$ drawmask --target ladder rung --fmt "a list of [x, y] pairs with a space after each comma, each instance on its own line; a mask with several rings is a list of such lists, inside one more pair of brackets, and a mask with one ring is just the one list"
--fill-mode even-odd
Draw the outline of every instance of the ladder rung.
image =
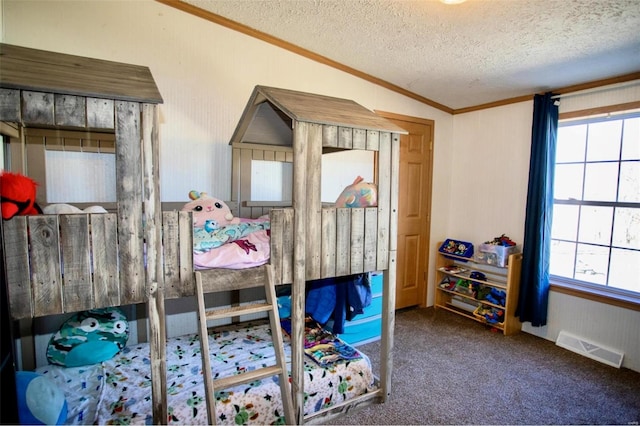
[[272, 311], [274, 308], [271, 304], [265, 303], [253, 303], [244, 305], [231, 307], [227, 308], [222, 308], [214, 309], [206, 311], [205, 315], [207, 320], [211, 320], [231, 317], [239, 315], [246, 315], [255, 313]]
[[250, 371], [240, 374], [214, 380], [213, 385], [215, 389], [225, 389], [237, 385], [281, 374], [282, 372], [282, 368], [275, 366], [267, 367]]

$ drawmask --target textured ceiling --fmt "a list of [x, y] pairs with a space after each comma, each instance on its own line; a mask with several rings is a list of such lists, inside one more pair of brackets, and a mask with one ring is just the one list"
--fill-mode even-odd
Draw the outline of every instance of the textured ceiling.
[[640, 71], [640, 0], [469, 0], [459, 5], [447, 5], [435, 0], [182, 0], [186, 3], [265, 33], [387, 82], [449, 108], [460, 109], [618, 76]]

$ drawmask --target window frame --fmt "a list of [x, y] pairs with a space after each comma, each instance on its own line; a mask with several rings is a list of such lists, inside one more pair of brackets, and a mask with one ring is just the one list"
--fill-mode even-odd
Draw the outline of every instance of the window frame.
[[[549, 275], [550, 290], [582, 298], [612, 305], [636, 311], [640, 311], [640, 293], [636, 293], [601, 285], [554, 275]], [[640, 101], [623, 104], [615, 105], [593, 109], [568, 112], [559, 114], [559, 121], [577, 121], [596, 120], [614, 113], [618, 113], [622, 115], [629, 113], [640, 113]]]

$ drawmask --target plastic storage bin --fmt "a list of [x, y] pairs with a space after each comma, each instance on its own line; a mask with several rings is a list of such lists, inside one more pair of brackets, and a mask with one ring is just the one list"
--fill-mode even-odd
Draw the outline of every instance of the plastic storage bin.
[[485, 263], [501, 267], [506, 267], [508, 262], [509, 255], [520, 252], [517, 246], [506, 246], [491, 244], [483, 244], [485, 243], [479, 245], [479, 252], [476, 256], [476, 260]]
[[474, 251], [474, 247], [472, 243], [459, 240], [450, 239], [446, 239], [440, 247], [439, 252], [444, 254], [448, 254], [469, 259], [473, 257]]

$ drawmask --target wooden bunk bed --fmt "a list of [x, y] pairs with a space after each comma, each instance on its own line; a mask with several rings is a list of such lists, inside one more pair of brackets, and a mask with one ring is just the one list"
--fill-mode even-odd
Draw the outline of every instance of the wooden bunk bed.
[[[268, 212], [271, 223], [270, 258], [275, 284], [291, 284], [291, 380], [296, 423], [311, 422], [333, 416], [359, 405], [386, 400], [391, 390], [391, 379], [395, 294], [395, 272], [399, 135], [405, 131], [352, 101], [287, 90], [256, 86], [231, 141], [233, 155], [232, 198], [230, 203], [241, 217], [256, 217]], [[19, 138], [24, 127], [42, 127], [59, 129], [112, 130], [115, 134], [117, 178], [117, 213], [102, 214], [16, 217], [3, 223], [4, 258], [11, 318], [22, 319], [103, 307], [147, 303], [149, 320], [153, 413], [153, 423], [166, 423], [167, 415], [165, 300], [194, 295], [193, 232], [191, 213], [175, 210], [162, 212], [159, 193], [157, 104], [163, 101], [147, 68], [35, 50], [0, 44], [0, 121], [16, 129]], [[304, 370], [305, 283], [309, 280], [372, 272], [384, 271], [381, 371], [376, 388], [361, 396], [310, 415], [304, 416]], [[320, 198], [320, 174], [322, 153], [350, 149], [374, 150], [378, 192], [378, 206], [348, 209], [322, 205]], [[251, 159], [293, 162], [292, 200], [286, 206], [252, 199], [245, 177], [250, 175]], [[200, 272], [205, 286], [263, 279], [264, 271], [261, 267], [241, 270], [215, 269]]]

